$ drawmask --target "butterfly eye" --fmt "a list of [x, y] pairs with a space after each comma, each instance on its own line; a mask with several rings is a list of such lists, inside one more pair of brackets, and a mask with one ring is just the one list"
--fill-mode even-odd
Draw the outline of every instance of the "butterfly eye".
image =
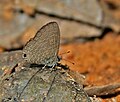
[[25, 54], [23, 54], [23, 58], [26, 58], [28, 56]]

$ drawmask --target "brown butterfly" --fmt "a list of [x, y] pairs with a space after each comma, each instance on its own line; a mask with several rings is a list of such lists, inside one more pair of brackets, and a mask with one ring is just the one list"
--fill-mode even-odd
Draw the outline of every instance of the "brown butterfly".
[[48, 23], [41, 28], [36, 34], [34, 38], [33, 38], [29, 41], [28, 41], [26, 45], [23, 49], [23, 57], [28, 63], [33, 64], [42, 64], [48, 66], [55, 66], [59, 60], [58, 54], [60, 42], [60, 32], [58, 24], [55, 22], [52, 22]]

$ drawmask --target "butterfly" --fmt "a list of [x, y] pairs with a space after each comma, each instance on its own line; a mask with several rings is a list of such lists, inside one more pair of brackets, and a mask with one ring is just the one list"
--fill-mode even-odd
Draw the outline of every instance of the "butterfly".
[[[59, 59], [58, 54], [60, 43], [60, 32], [58, 24], [55, 22], [50, 22], [48, 23], [41, 28], [39, 29], [34, 38], [30, 39], [26, 44], [22, 51], [22, 55], [24, 60], [28, 63], [31, 64], [43, 65], [45, 66], [41, 69], [44, 69], [46, 65], [47, 66], [52, 67], [52, 68], [56, 65], [59, 60], [60, 62], [60, 57]], [[30, 79], [21, 92], [18, 97], [19, 100], [23, 92], [27, 86], [34, 76], [36, 74], [41, 70], [38, 70]]]
[[41, 28], [36, 34], [34, 38], [30, 39], [31, 40], [27, 42], [27, 43], [23, 49], [23, 59], [29, 63], [32, 64], [40, 64], [48, 66], [55, 66], [60, 59], [59, 60], [58, 54], [60, 43], [60, 32], [58, 24], [55, 22], [50, 22], [48, 23]]

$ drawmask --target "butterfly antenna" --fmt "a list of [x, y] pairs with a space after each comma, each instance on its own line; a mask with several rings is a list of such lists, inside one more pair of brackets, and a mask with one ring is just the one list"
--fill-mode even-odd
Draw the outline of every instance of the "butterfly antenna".
[[72, 62], [66, 59], [61, 58], [63, 59], [61, 60], [64, 60], [74, 65], [75, 63]]
[[[34, 77], [41, 69], [40, 69], [34, 74], [33, 75], [29, 80], [25, 86], [22, 90], [18, 97], [18, 100], [20, 100], [22, 94], [30, 82]], [[46, 66], [46, 65], [42, 68], [43, 70]]]
[[71, 52], [69, 51], [59, 54], [60, 55], [66, 54]]
[[[60, 59], [64, 60], [74, 65], [74, 63], [66, 59], [63, 59], [61, 55]], [[65, 53], [70, 53], [70, 51], [67, 51], [67, 52], [59, 54], [60, 55], [67, 54]]]

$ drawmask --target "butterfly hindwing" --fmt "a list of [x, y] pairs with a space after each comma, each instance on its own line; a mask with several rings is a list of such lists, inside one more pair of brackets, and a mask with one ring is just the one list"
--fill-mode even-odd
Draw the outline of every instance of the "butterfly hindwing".
[[23, 49], [24, 58], [28, 63], [41, 64], [45, 64], [49, 66], [53, 66], [52, 65], [57, 63], [58, 61], [58, 54], [60, 42], [60, 31], [57, 23], [55, 22], [51, 22], [45, 25], [36, 33], [35, 37], [30, 40]]

